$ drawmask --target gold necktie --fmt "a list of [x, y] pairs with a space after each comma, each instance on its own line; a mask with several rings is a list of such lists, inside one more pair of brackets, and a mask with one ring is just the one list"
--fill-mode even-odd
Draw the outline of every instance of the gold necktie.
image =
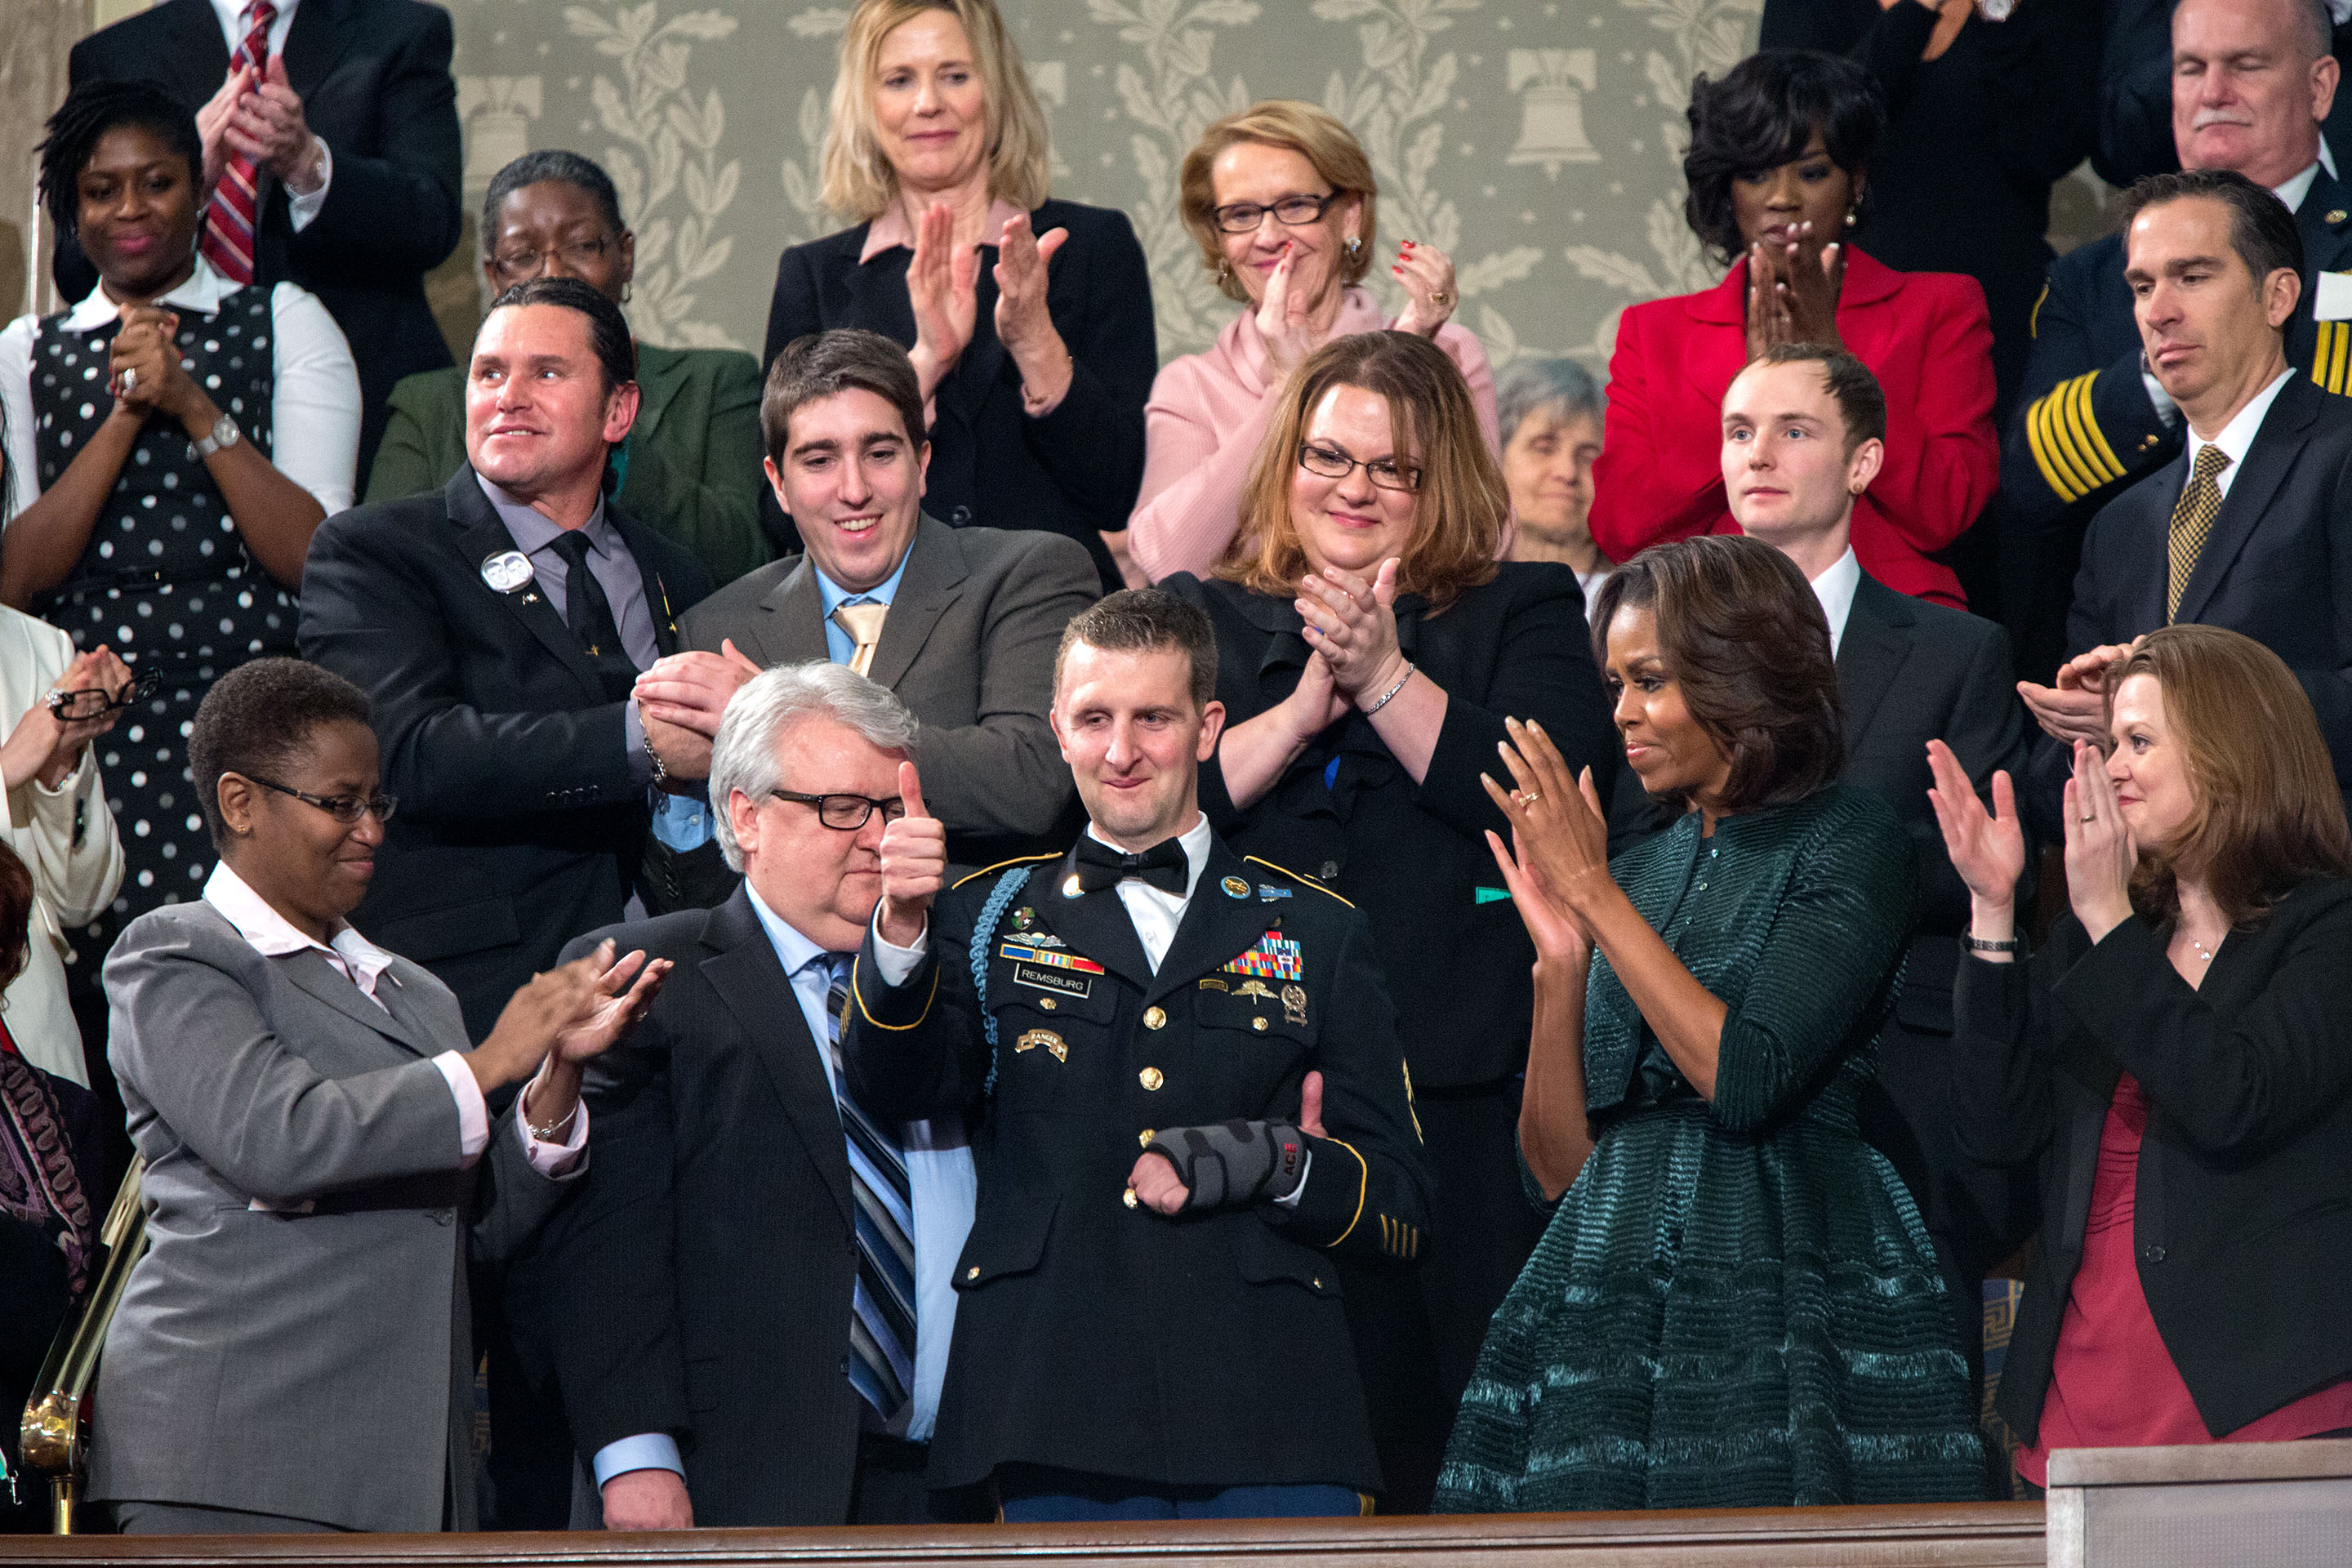
[[2182, 492], [2171, 518], [2168, 533], [2168, 574], [2167, 624], [2172, 623], [2223, 500], [2216, 480], [2231, 459], [2215, 445], [2208, 443], [2198, 451], [2190, 479]]
[[861, 676], [868, 674], [888, 608], [884, 603], [867, 602], [857, 604], [845, 603], [836, 606], [831, 617], [853, 640], [855, 647], [848, 668]]

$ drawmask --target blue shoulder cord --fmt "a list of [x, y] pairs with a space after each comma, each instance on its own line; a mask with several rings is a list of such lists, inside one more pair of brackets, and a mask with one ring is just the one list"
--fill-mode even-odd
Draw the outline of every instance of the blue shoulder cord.
[[1005, 910], [1027, 882], [1032, 868], [1023, 867], [1009, 872], [999, 881], [983, 906], [970, 942], [969, 961], [991, 1062], [983, 1087], [983, 1095], [992, 1098], [997, 1075], [998, 1026], [987, 1005], [987, 974], [990, 945]]

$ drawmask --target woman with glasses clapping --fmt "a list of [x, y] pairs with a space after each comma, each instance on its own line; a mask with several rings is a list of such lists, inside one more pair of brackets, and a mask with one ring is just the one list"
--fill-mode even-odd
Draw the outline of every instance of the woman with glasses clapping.
[[[587, 1114], [578, 1102], [583, 1069], [639, 1016], [668, 968], [610, 948], [537, 976], [517, 992], [482, 1043], [471, 1047], [456, 997], [425, 970], [374, 946], [351, 926], [396, 802], [381, 792], [368, 698], [340, 677], [292, 658], [248, 662], [215, 682], [195, 713], [188, 745], [206, 826], [220, 854], [197, 900], [151, 911], [127, 928], [104, 967], [111, 1009], [110, 1053], [145, 1168], [142, 1195], [150, 1242], [110, 1326], [100, 1377], [90, 1487], [127, 1534], [475, 1529], [471, 1435], [474, 1373], [467, 1260], [507, 1256], [550, 1214], [583, 1158]], [[507, 1112], [491, 1114], [488, 1098], [524, 1083]]]
[[1521, 1194], [1514, 1142], [1534, 950], [1497, 881], [1480, 832], [1508, 826], [1478, 782], [1505, 736], [1504, 716], [1538, 720], [1577, 761], [1609, 766], [1614, 748], [1572, 571], [1559, 563], [1496, 563], [1509, 498], [1466, 382], [1444, 348], [1413, 332], [1377, 331], [1339, 338], [1311, 353], [1276, 400], [1241, 502], [1245, 526], [1208, 582], [1179, 574], [1161, 586], [1205, 608], [1217, 632], [1218, 686], [1229, 726], [1200, 777], [1201, 806], [1235, 847], [1328, 883], [1364, 910], [1405, 1043], [1445, 1261], [1417, 1274], [1342, 1268], [1391, 1510], [1424, 1510], [1444, 1439], [1490, 1318], [1542, 1231]]
[[1268, 100], [1213, 122], [1183, 161], [1180, 213], [1221, 293], [1246, 307], [1224, 327], [1209, 351], [1174, 359], [1160, 371], [1146, 407], [1146, 455], [1141, 491], [1128, 533], [1129, 556], [1152, 582], [1180, 572], [1206, 574], [1244, 529], [1244, 491], [1262, 438], [1274, 420], [1285, 380], [1317, 349], [1340, 337], [1383, 328], [1419, 335], [1444, 352], [1465, 380], [1481, 439], [1498, 455], [1495, 384], [1484, 353], [1475, 334], [1448, 321], [1456, 302], [1454, 267], [1445, 253], [1424, 242], [1404, 239], [1389, 272], [1406, 295], [1403, 311], [1391, 319], [1361, 284], [1375, 264], [1377, 192], [1370, 161], [1347, 126], [1321, 109], [1297, 101]]

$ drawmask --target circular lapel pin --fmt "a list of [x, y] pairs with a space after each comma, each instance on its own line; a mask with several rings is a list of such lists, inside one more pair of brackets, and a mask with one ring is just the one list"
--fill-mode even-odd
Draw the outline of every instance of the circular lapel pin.
[[520, 551], [509, 550], [488, 556], [481, 564], [480, 574], [486, 584], [495, 593], [509, 594], [533, 581], [533, 571], [527, 558]]
[[1248, 899], [1251, 890], [1248, 883], [1239, 877], [1228, 876], [1222, 879], [1221, 885], [1224, 892], [1234, 899], [1240, 900]]

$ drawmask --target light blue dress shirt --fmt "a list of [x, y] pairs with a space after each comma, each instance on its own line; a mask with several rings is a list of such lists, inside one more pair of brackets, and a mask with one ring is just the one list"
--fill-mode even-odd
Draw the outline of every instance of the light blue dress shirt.
[[[903, 1124], [900, 1130], [913, 1210], [916, 1256], [917, 1343], [906, 1436], [912, 1441], [929, 1441], [934, 1428], [958, 1305], [952, 1274], [973, 1219], [977, 1189], [975, 1167], [960, 1121], [947, 1118]], [[831, 981], [827, 952], [774, 913], [746, 882], [746, 893], [795, 993], [829, 1085], [838, 1096], [828, 1037], [826, 1005]], [[659, 1467], [684, 1473], [676, 1443], [667, 1433], [625, 1437], [599, 1450], [592, 1464], [597, 1486], [627, 1470]], [[852, 1308], [845, 1298], [840, 1305], [845, 1320]], [[791, 1412], [777, 1412], [777, 1419], [793, 1419]]]

